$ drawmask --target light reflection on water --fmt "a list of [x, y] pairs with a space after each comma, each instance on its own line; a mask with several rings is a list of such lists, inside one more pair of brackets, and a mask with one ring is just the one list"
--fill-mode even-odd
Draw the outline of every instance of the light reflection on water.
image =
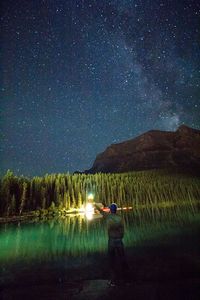
[[[73, 215], [62, 218], [46, 220], [39, 220], [33, 223], [3, 224], [0, 228], [0, 265], [3, 261], [4, 264], [20, 261], [52, 261], [60, 257], [66, 257], [85, 256], [92, 253], [102, 253], [106, 251], [107, 245], [107, 236], [105, 220], [99, 215], [84, 216], [84, 214]], [[190, 222], [192, 215], [188, 213], [179, 218], [175, 218], [170, 213], [166, 220], [156, 220], [151, 217], [139, 215], [134, 212], [122, 214], [125, 225], [125, 235], [124, 242], [126, 247], [131, 247], [148, 240], [159, 238], [167, 234], [172, 234], [177, 233], [186, 222]], [[141, 221], [145, 217], [146, 223]]]

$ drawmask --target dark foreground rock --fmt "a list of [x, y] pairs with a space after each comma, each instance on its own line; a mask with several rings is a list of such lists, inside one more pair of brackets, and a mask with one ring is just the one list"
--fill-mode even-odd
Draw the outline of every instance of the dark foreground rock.
[[200, 300], [200, 279], [195, 279], [191, 279], [159, 282], [133, 282], [125, 285], [120, 285], [111, 288], [107, 286], [107, 281], [102, 279], [85, 281], [79, 284], [73, 285], [66, 284], [58, 285], [33, 286], [22, 289], [16, 289], [4, 293], [2, 300], [21, 299], [38, 300], [36, 299], [53, 300], [109, 300], [113, 299], [117, 300], [122, 299], [152, 300]]
[[183, 299], [199, 300], [200, 294], [199, 287], [200, 283], [200, 279], [189, 279], [185, 280], [182, 280], [170, 282], [131, 282], [128, 284], [122, 284], [115, 287], [109, 288], [105, 280], [99, 280], [89, 281], [84, 283], [82, 291], [71, 299], [78, 300], [82, 300], [91, 299], [95, 300], [106, 299], [104, 300], [115, 299], [117, 300], [122, 299], [127, 299], [131, 300], [133, 299], [142, 300], [146, 299], [151, 300], [163, 299], [161, 300], [185, 300]]
[[161, 131], [155, 130], [149, 131], [131, 140], [109, 146], [104, 152], [98, 155], [91, 169], [85, 172], [88, 173], [94, 173], [101, 172], [109, 173], [118, 172], [116, 173], [132, 171], [155, 169], [170, 169], [192, 172], [200, 174], [200, 130], [193, 129], [183, 125], [174, 132]]

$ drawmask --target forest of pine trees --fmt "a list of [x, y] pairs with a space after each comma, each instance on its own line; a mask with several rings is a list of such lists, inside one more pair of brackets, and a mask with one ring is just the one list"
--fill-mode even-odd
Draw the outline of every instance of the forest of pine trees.
[[17, 177], [9, 169], [3, 178], [0, 181], [0, 216], [4, 216], [21, 215], [25, 212], [44, 209], [52, 209], [56, 208], [69, 210], [70, 209], [79, 208], [86, 203], [88, 193], [94, 193], [96, 202], [102, 202], [108, 204], [115, 201], [119, 206], [127, 206], [155, 204], [162, 202], [180, 202], [187, 201], [191, 203], [200, 199], [200, 178], [187, 177], [183, 175], [176, 175], [166, 174], [162, 171], [150, 171], [115, 174], [106, 174], [100, 173], [92, 175], [80, 174], [53, 174], [40, 177], [27, 178], [22, 176]]

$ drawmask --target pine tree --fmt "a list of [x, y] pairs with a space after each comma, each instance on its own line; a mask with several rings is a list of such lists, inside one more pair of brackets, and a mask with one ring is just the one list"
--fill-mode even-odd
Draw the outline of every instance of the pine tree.
[[69, 191], [66, 191], [64, 194], [64, 205], [65, 209], [69, 210], [70, 208], [70, 198]]
[[19, 213], [21, 215], [24, 209], [26, 202], [26, 198], [27, 188], [27, 184], [25, 181], [23, 184], [23, 190], [21, 198], [20, 208]]
[[70, 204], [71, 207], [69, 208], [73, 208], [72, 209], [76, 207], [76, 201], [74, 193], [74, 189], [72, 187], [71, 196], [71, 202], [70, 200], [71, 206]]
[[83, 204], [82, 197], [80, 191], [78, 193], [78, 208], [80, 209], [81, 208]]
[[41, 189], [41, 207], [42, 209], [46, 209], [46, 194], [45, 187], [42, 186]]
[[3, 176], [1, 187], [1, 195], [0, 208], [0, 212], [3, 214], [1, 215], [8, 214], [10, 209], [9, 208], [11, 199], [10, 188], [10, 183], [12, 175], [12, 171], [11, 173], [9, 169], [4, 177]]
[[16, 201], [15, 196], [13, 193], [11, 200], [10, 210], [11, 214], [15, 214], [16, 210]]

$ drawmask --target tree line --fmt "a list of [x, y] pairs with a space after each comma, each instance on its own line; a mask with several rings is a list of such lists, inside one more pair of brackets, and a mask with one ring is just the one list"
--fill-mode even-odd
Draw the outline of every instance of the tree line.
[[89, 193], [93, 193], [95, 202], [102, 202], [106, 205], [112, 202], [116, 202], [120, 206], [129, 206], [143, 204], [154, 204], [165, 201], [195, 201], [200, 199], [200, 178], [187, 177], [183, 175], [174, 175], [168, 174], [163, 171], [151, 171], [135, 172], [115, 174], [105, 174], [101, 173], [93, 174], [47, 174], [42, 177], [37, 177], [29, 178], [22, 176], [15, 176], [12, 171], [8, 170], [6, 174], [0, 179], [0, 215], [5, 216], [20, 215], [26, 212], [44, 209], [55, 208], [68, 210], [72, 209], [79, 208], [87, 202], [87, 197]]

